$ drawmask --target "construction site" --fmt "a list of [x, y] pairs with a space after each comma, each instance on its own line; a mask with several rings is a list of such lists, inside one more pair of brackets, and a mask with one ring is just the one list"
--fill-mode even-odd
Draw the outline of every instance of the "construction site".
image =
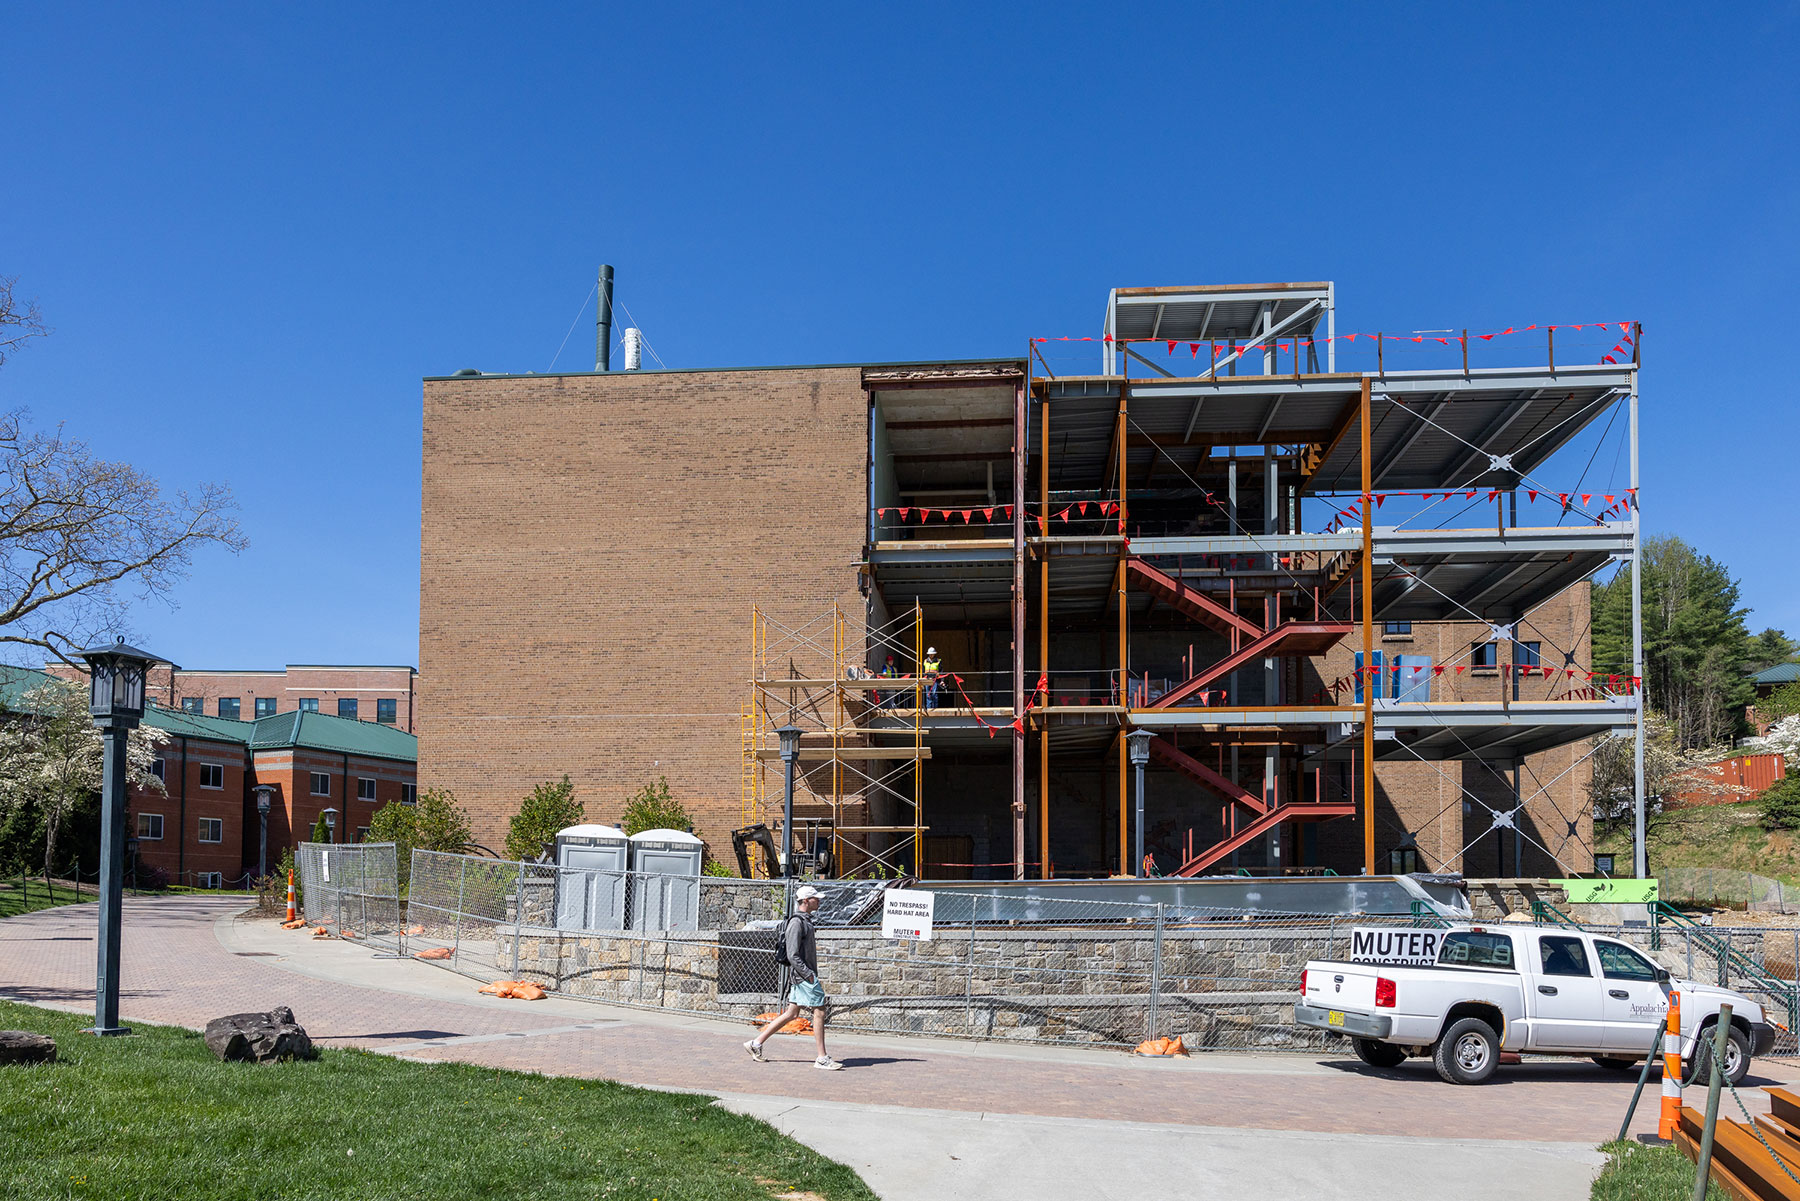
[[[652, 777], [665, 776], [721, 862], [759, 826], [803, 869], [822, 875], [989, 879], [1446, 872], [1498, 878], [1592, 873], [1591, 759], [1606, 738], [1641, 738], [1638, 669], [1600, 673], [1591, 660], [1590, 578], [1637, 555], [1637, 328], [1628, 324], [1342, 334], [1332, 283], [1114, 289], [1095, 335], [1034, 338], [1021, 358], [708, 371], [609, 371], [551, 376], [466, 373], [426, 380], [420, 779], [454, 789], [491, 834], [535, 782], [568, 772], [597, 815]], [[797, 745], [791, 827], [784, 824], [783, 728]], [[768, 857], [739, 854], [743, 868], [763, 875]]]

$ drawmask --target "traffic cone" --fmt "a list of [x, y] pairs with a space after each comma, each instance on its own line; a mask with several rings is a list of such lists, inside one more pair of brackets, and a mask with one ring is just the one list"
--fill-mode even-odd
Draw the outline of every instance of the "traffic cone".
[[1678, 991], [1672, 989], [1670, 993], [1667, 1030], [1665, 1034], [1661, 1108], [1659, 1117], [1658, 1136], [1666, 1140], [1672, 1140], [1678, 1128], [1682, 1100], [1681, 1075], [1680, 1003]]
[[289, 922], [297, 921], [293, 871], [290, 867], [287, 876], [286, 919]]

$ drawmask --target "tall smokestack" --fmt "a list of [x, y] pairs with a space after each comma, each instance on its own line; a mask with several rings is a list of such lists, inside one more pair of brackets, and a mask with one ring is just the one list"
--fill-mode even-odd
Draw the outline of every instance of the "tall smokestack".
[[599, 269], [596, 329], [596, 370], [602, 372], [610, 370], [610, 334], [612, 319], [614, 268], [610, 265], [601, 265]]

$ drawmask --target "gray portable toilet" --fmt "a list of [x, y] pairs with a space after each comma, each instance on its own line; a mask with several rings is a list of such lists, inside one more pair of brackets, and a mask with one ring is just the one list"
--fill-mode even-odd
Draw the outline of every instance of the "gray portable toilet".
[[630, 842], [620, 828], [595, 824], [583, 824], [564, 828], [555, 835], [555, 856], [558, 869], [556, 893], [556, 928], [579, 930], [623, 930], [626, 926], [626, 905]]
[[700, 883], [704, 851], [703, 841], [689, 832], [667, 829], [653, 829], [631, 836], [631, 894], [630, 929], [643, 931], [654, 930], [694, 931], [699, 929]]

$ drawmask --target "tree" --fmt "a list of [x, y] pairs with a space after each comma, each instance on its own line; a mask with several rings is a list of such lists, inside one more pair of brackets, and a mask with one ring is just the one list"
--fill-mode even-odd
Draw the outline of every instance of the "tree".
[[376, 842], [394, 842], [400, 879], [403, 885], [409, 882], [412, 853], [414, 849], [452, 853], [462, 851], [473, 839], [472, 831], [466, 814], [451, 791], [428, 787], [419, 797], [416, 806], [391, 801], [375, 813], [371, 821], [369, 840]]
[[1762, 823], [1766, 829], [1791, 829], [1800, 828], [1800, 769], [1790, 769], [1785, 773], [1784, 777], [1764, 792], [1759, 799], [1759, 809]]
[[541, 783], [525, 798], [518, 813], [511, 818], [505, 847], [508, 858], [520, 861], [535, 859], [541, 852], [543, 844], [552, 840], [559, 830], [580, 822], [583, 816], [583, 804], [575, 798], [570, 778], [566, 773], [560, 781]]
[[[103, 781], [103, 739], [89, 712], [86, 686], [47, 676], [43, 683], [29, 688], [0, 725], [0, 817], [28, 805], [36, 808], [42, 828], [45, 875], [49, 876], [64, 819], [80, 804], [98, 791]], [[161, 792], [164, 784], [152, 771], [158, 748], [168, 736], [152, 726], [132, 730], [127, 741], [128, 784]]]
[[1747, 639], [1745, 655], [1745, 671], [1754, 674], [1774, 666], [1792, 661], [1800, 656], [1800, 644], [1788, 638], [1783, 631], [1770, 627]]
[[321, 812], [312, 829], [309, 840], [314, 843], [322, 844], [331, 842], [331, 829], [325, 819], [324, 813]]
[[[1612, 821], [1631, 814], [1635, 799], [1635, 740], [1602, 735], [1595, 740], [1588, 791], [1596, 821]], [[1644, 762], [1646, 804], [1651, 806], [1670, 794], [1679, 793], [1695, 772], [1713, 759], [1713, 752], [1688, 752], [1679, 747], [1671, 721], [1653, 710], [1647, 714]]]
[[36, 300], [22, 300], [15, 297], [16, 277], [0, 277], [0, 366], [30, 338], [42, 336], [48, 332], [42, 320]]
[[1800, 682], [1787, 684], [1773, 690], [1769, 697], [1756, 701], [1756, 708], [1759, 719], [1766, 720], [1772, 725], [1800, 713]]
[[658, 782], [647, 784], [627, 801], [620, 822], [621, 829], [628, 836], [652, 829], [688, 830], [692, 823], [684, 807], [671, 797], [665, 777], [659, 777]]
[[[1674, 536], [1647, 539], [1642, 549], [1643, 589], [1644, 697], [1649, 706], [1670, 718], [1679, 747], [1690, 750], [1720, 743], [1743, 729], [1743, 710], [1753, 692], [1743, 669], [1749, 637], [1743, 620], [1748, 610], [1739, 605], [1739, 587], [1724, 567]], [[1632, 676], [1630, 627], [1631, 574], [1629, 566], [1593, 589], [1593, 658], [1596, 671]]]

